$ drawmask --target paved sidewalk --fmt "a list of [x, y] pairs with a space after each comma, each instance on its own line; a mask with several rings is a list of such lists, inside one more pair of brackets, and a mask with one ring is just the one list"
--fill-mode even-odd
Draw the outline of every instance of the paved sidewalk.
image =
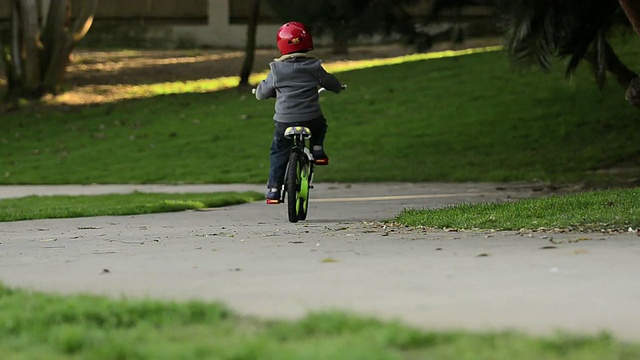
[[[268, 206], [260, 202], [211, 210], [134, 216], [44, 220], [0, 223], [0, 281], [8, 285], [61, 293], [91, 293], [119, 297], [150, 297], [164, 299], [222, 301], [240, 313], [267, 318], [296, 318], [314, 310], [339, 309], [403, 322], [426, 329], [511, 330], [548, 335], [560, 330], [590, 334], [607, 331], [622, 339], [640, 340], [640, 282], [636, 281], [640, 268], [640, 239], [634, 234], [554, 234], [502, 232], [442, 232], [389, 228], [378, 223], [407, 207], [426, 208], [446, 206], [463, 202], [509, 201], [541, 194], [525, 184], [318, 184], [313, 192], [309, 220], [296, 224], [287, 223], [285, 206]], [[246, 185], [202, 186], [133, 186], [0, 187], [0, 198], [39, 194], [78, 194], [139, 191], [171, 191], [263, 190], [262, 186]]]
[[123, 194], [135, 192], [178, 193], [214, 192], [229, 191], [263, 191], [264, 186], [245, 184], [200, 185], [139, 185], [135, 184], [101, 185], [0, 185], [0, 199], [5, 198], [14, 198], [32, 195], [89, 195], [112, 194]]

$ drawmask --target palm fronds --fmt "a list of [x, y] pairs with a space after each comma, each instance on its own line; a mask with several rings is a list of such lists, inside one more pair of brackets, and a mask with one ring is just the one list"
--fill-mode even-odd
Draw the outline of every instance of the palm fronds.
[[547, 70], [551, 68], [553, 58], [568, 58], [566, 70], [567, 77], [573, 74], [582, 60], [586, 59], [591, 63], [599, 86], [603, 85], [606, 79], [606, 71], [611, 70], [609, 64], [615, 55], [607, 41], [607, 35], [619, 8], [618, 2], [613, 0], [586, 0], [578, 2], [571, 0], [520, 0], [516, 1], [503, 1], [502, 6], [505, 10], [505, 20], [507, 32], [507, 46], [513, 59], [518, 63], [526, 65], [538, 65]]
[[562, 43], [567, 41], [571, 34], [573, 19], [567, 16], [571, 14], [570, 6], [571, 1], [565, 0], [521, 0], [509, 3], [505, 16], [507, 32], [506, 43], [512, 57], [516, 62], [529, 66], [536, 64], [547, 70], [551, 68], [552, 59], [559, 54]]

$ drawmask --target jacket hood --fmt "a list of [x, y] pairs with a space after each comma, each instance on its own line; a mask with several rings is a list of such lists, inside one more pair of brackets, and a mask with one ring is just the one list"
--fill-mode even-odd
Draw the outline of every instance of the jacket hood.
[[290, 53], [292, 54], [287, 54], [282, 56], [279, 58], [274, 59], [275, 62], [280, 62], [293, 59], [300, 58], [315, 59], [315, 57], [310, 55], [306, 53]]

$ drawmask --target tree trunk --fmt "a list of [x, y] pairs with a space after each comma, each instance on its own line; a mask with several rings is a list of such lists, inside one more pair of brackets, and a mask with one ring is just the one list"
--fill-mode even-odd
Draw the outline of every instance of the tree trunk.
[[5, 73], [8, 80], [8, 90], [4, 98], [4, 105], [5, 109], [10, 110], [19, 107], [19, 99], [22, 94], [23, 88], [24, 70], [22, 52], [22, 38], [19, 0], [11, 0], [11, 23], [10, 50], [8, 55], [3, 48], [2, 50]]
[[616, 78], [617, 83], [626, 89], [630, 84], [632, 79], [637, 77], [638, 75], [627, 67], [620, 60], [611, 47], [607, 41], [605, 44], [605, 54], [606, 66], [607, 70], [613, 74]]
[[254, 63], [255, 58], [256, 38], [257, 28], [259, 20], [260, 0], [254, 0], [247, 29], [247, 38], [244, 63], [241, 70], [239, 86], [244, 87], [249, 86], [249, 79]]
[[627, 67], [618, 57], [609, 43], [605, 40], [599, 40], [597, 48], [591, 50], [585, 54], [584, 60], [590, 64], [596, 75], [598, 87], [602, 89], [606, 83], [605, 71], [610, 73], [615, 77], [616, 81], [622, 88], [627, 89], [633, 79], [639, 75]]
[[[633, 26], [637, 34], [640, 35], [640, 3], [636, 0], [619, 0], [620, 6], [621, 6], [630, 22]], [[631, 104], [637, 107], [640, 107], [640, 77], [634, 77], [630, 82], [625, 95], [626, 100]]]
[[40, 84], [41, 74], [40, 56], [41, 46], [39, 39], [40, 35], [38, 20], [38, 5], [36, 0], [20, 0], [19, 8], [20, 26], [22, 33], [22, 49], [21, 54], [24, 60], [24, 85], [23, 96], [30, 98], [39, 98], [41, 95], [41, 88]]
[[17, 0], [12, 0], [12, 6], [11, 13], [12, 11], [11, 24], [11, 47], [10, 56], [12, 60], [12, 67], [6, 69], [11, 69], [15, 80], [23, 76], [21, 50], [21, 39], [20, 22], [19, 9]]
[[338, 55], [348, 55], [349, 51], [348, 41], [348, 37], [344, 33], [338, 30], [333, 33], [332, 53]]
[[56, 93], [58, 84], [60, 79], [58, 74], [66, 69], [69, 54], [71, 50], [69, 43], [69, 36], [65, 28], [69, 28], [70, 11], [71, 0], [59, 0], [51, 2], [42, 37], [45, 50], [43, 57], [43, 87], [47, 93]]
[[73, 23], [71, 23], [71, 0], [55, 1], [50, 4], [49, 12], [43, 37], [43, 42], [47, 51], [44, 56], [46, 66], [42, 83], [44, 90], [48, 93], [56, 93], [58, 89], [59, 84], [63, 81], [70, 55], [76, 43], [84, 37], [88, 31], [93, 21], [93, 15], [97, 6], [98, 0], [87, 0], [83, 1], [80, 13]]
[[631, 24], [632, 24], [636, 32], [640, 35], [640, 3], [636, 0], [619, 0], [620, 5], [624, 11]]
[[12, 68], [11, 61], [9, 56], [5, 50], [2, 39], [0, 36], [0, 64], [2, 64], [2, 68], [5, 69], [7, 80], [9, 84], [10, 87], [12, 83], [13, 81], [14, 83], [14, 77], [12, 72]]
[[455, 45], [464, 43], [465, 36], [463, 27], [462, 22], [462, 5], [458, 5], [455, 9], [454, 18], [454, 22], [452, 32], [452, 43]]
[[80, 12], [74, 19], [71, 13], [71, 0], [11, 0], [12, 17], [11, 22], [11, 49], [8, 55], [3, 48], [0, 52], [8, 80], [8, 92], [4, 101], [13, 104], [17, 104], [17, 99], [21, 97], [31, 99], [37, 99], [48, 93], [56, 93], [66, 71], [70, 55], [76, 43], [85, 36], [91, 25], [98, 0], [82, 0]]

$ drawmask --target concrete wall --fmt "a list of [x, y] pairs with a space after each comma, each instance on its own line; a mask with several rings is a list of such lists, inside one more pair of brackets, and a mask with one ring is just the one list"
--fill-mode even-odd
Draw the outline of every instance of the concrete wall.
[[[208, 24], [202, 25], [172, 26], [172, 33], [178, 38], [187, 39], [200, 46], [223, 47], [241, 48], [245, 46], [247, 26], [241, 19], [249, 11], [251, 0], [208, 0]], [[276, 34], [280, 24], [274, 20], [274, 15], [266, 6], [264, 1], [261, 8], [261, 21], [257, 33], [257, 47], [274, 47]], [[466, 20], [479, 19], [487, 19], [490, 15], [490, 11], [487, 7], [471, 6], [463, 10], [462, 15]], [[429, 8], [431, 0], [422, 0], [410, 12], [418, 17], [423, 17]], [[314, 42], [319, 45], [327, 45], [331, 41], [326, 38], [314, 38]], [[443, 16], [443, 23], [450, 25], [446, 12]], [[364, 38], [359, 40], [366, 43], [373, 40]]]
[[[191, 38], [198, 46], [226, 47], [241, 48], [245, 46], [247, 28], [247, 24], [232, 24], [230, 20], [230, 13], [229, 0], [209, 0], [208, 17], [208, 23], [205, 25], [200, 25], [172, 26], [173, 34], [178, 38]], [[275, 46], [275, 39], [279, 24], [259, 24], [257, 32], [257, 46], [262, 47]]]
[[[193, 19], [204, 19], [206, 15], [208, 0], [99, 0], [96, 12], [96, 19], [115, 18], [131, 18], [138, 19], [142, 18], [151, 19], [173, 19], [177, 21]], [[81, 3], [78, 0], [73, 2], [75, 8], [79, 8]]]
[[[209, 47], [244, 48], [247, 28], [246, 22], [246, 14], [250, 8], [251, 0], [101, 0], [98, 4], [94, 24], [83, 42], [90, 46], [173, 47]], [[280, 24], [274, 20], [274, 16], [263, 1], [261, 9], [261, 21], [257, 33], [257, 47], [275, 47], [275, 37]], [[3, 19], [6, 29], [10, 9], [6, 0], [0, 0], [0, 23]], [[465, 10], [465, 15], [471, 17], [486, 17], [486, 9], [472, 7]], [[412, 12], [418, 16], [426, 10], [431, 0], [424, 0]], [[328, 39], [314, 38], [314, 42], [319, 45], [325, 45], [329, 43]], [[76, 11], [82, 0], [75, 0], [71, 3]], [[361, 39], [367, 43], [372, 39]]]
[[[114, 46], [119, 37], [123, 42], [122, 46], [164, 46], [168, 47], [183, 46], [197, 46], [243, 48], [245, 45], [247, 25], [238, 19], [251, 3], [247, 0], [101, 0], [98, 4], [92, 29], [83, 41], [86, 45], [95, 42], [96, 46], [104, 45]], [[257, 46], [262, 47], [275, 46], [275, 38], [279, 25], [272, 20], [258, 26]], [[10, 14], [9, 1], [0, 0], [0, 21], [6, 25]], [[75, 12], [80, 5], [80, 1], [72, 1]], [[269, 18], [269, 10], [263, 5], [263, 15]], [[234, 5], [234, 14], [231, 13], [231, 5]]]
[[[95, 15], [96, 20], [116, 19], [127, 20], [154, 19], [164, 19], [168, 21], [201, 21], [206, 20], [208, 5], [208, 0], [99, 0]], [[10, 5], [8, 0], [0, 0], [0, 19], [8, 19], [10, 16]], [[73, 12], [77, 14], [84, 0], [75, 0], [71, 2]], [[43, 7], [46, 8], [48, 3], [47, 1], [43, 1]]]

